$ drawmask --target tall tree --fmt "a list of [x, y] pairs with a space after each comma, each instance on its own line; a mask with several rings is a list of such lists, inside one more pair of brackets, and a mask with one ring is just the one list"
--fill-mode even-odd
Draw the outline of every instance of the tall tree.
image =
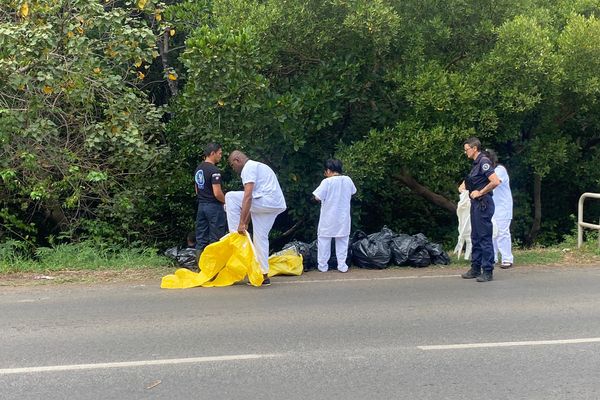
[[[114, 232], [134, 230], [127, 222], [146, 188], [134, 182], [142, 175], [148, 174], [163, 151], [159, 142], [161, 110], [153, 105], [138, 86], [144, 78], [148, 66], [156, 56], [156, 36], [145, 20], [148, 14], [153, 21], [159, 18], [159, 11], [151, 1], [140, 0], [133, 4], [119, 5], [114, 1], [100, 2], [80, 0], [60, 1], [41, 0], [23, 1], [0, 3], [0, 67], [4, 76], [0, 83], [0, 174], [3, 184], [0, 189], [2, 227], [0, 235], [33, 236], [45, 237], [75, 230], [84, 221], [109, 221], [116, 216], [124, 217], [123, 225], [103, 225]], [[87, 227], [98, 230], [99, 225]]]

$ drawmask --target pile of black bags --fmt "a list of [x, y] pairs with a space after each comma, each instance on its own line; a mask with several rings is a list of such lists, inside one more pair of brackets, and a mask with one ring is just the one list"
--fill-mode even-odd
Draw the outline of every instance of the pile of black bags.
[[[298, 241], [293, 241], [285, 245], [282, 249], [294, 248], [298, 254], [302, 255], [303, 259], [303, 270], [306, 271], [312, 270], [317, 268], [317, 258], [318, 252], [317, 239], [310, 243], [310, 244]], [[328, 261], [328, 265], [331, 270], [337, 268], [337, 258], [335, 252], [335, 240], [331, 240], [331, 255]], [[348, 266], [352, 265], [352, 249], [349, 245], [346, 263]]]
[[[361, 231], [357, 231], [351, 236], [348, 251], [347, 264], [357, 266], [361, 268], [384, 269], [391, 265], [401, 266], [426, 267], [432, 264], [441, 264], [446, 265], [450, 264], [450, 258], [440, 244], [432, 243], [421, 233], [415, 235], [397, 234], [385, 226], [381, 231], [368, 235]], [[298, 253], [303, 256], [304, 271], [317, 268], [317, 244], [316, 240], [309, 244], [297, 241], [289, 243], [283, 248], [294, 247]], [[331, 258], [328, 263], [330, 268], [336, 268], [337, 264], [335, 253], [335, 240], [332, 240]]]
[[194, 248], [173, 247], [168, 249], [164, 253], [164, 255], [176, 261], [177, 265], [194, 271], [198, 271], [198, 261], [196, 251]]

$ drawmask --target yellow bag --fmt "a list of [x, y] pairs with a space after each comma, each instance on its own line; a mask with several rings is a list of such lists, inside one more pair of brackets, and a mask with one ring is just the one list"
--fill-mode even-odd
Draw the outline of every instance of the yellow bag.
[[294, 249], [286, 249], [275, 254], [268, 259], [269, 265], [269, 271], [268, 276], [270, 277], [278, 275], [285, 275], [300, 276], [303, 271], [303, 258]]
[[184, 268], [177, 270], [174, 275], [168, 275], [162, 278], [161, 288], [180, 289], [200, 286], [207, 287], [218, 287], [231, 285], [244, 279], [247, 275], [250, 283], [254, 286], [262, 286], [263, 276], [259, 264], [256, 259], [253, 245], [248, 234], [242, 235], [236, 232], [227, 234], [219, 241], [208, 245], [204, 250], [199, 261], [200, 273], [196, 273]]

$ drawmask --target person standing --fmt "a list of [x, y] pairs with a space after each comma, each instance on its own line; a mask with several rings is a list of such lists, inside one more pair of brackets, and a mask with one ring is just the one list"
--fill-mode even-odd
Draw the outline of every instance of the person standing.
[[346, 273], [348, 269], [346, 262], [351, 223], [350, 204], [351, 198], [356, 192], [356, 187], [350, 177], [342, 175], [343, 171], [342, 162], [336, 159], [328, 159], [325, 164], [325, 178], [313, 193], [316, 200], [321, 202], [321, 207], [318, 228], [318, 270], [325, 273], [328, 269], [328, 262], [331, 251], [331, 240], [335, 238], [335, 245], [338, 271]]
[[269, 243], [268, 236], [277, 216], [287, 209], [286, 202], [276, 176], [270, 167], [262, 163], [249, 159], [242, 151], [236, 150], [230, 154], [228, 161], [231, 167], [240, 174], [244, 190], [228, 192], [225, 196], [225, 201], [229, 231], [245, 234], [248, 228], [248, 224], [252, 219], [253, 233], [253, 241], [258, 261], [263, 274], [263, 285], [270, 285], [270, 280], [267, 275], [269, 270], [268, 258], [269, 252]]
[[513, 202], [509, 176], [506, 169], [503, 165], [498, 163], [498, 158], [496, 153], [492, 150], [486, 149], [487, 154], [501, 183], [493, 190], [495, 210], [492, 221], [497, 228], [497, 234], [493, 239], [495, 263], [498, 261], [498, 253], [500, 253], [501, 259], [500, 268], [507, 269], [513, 267], [513, 256], [511, 246], [511, 238], [510, 227], [513, 211]]
[[494, 258], [492, 217], [494, 213], [493, 189], [497, 187], [500, 183], [489, 158], [482, 153], [480, 140], [473, 137], [466, 140], [463, 145], [464, 151], [467, 157], [473, 160], [471, 171], [465, 179], [464, 183], [471, 199], [470, 211], [471, 219], [471, 237], [472, 245], [471, 266], [470, 270], [460, 276], [465, 279], [475, 279], [479, 282], [493, 281]]
[[224, 207], [223, 207], [225, 200], [221, 184], [221, 172], [216, 165], [222, 159], [222, 149], [220, 145], [216, 143], [210, 143], [205, 147], [204, 154], [205, 158], [203, 162], [199, 164], [194, 173], [195, 191], [197, 196], [198, 204], [196, 219], [196, 248], [198, 256], [202, 253], [205, 247], [209, 244], [217, 241], [226, 234], [226, 219]]

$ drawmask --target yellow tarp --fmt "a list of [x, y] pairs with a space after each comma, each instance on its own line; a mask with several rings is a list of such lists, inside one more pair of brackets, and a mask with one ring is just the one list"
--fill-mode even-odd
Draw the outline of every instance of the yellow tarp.
[[278, 275], [289, 275], [298, 276], [302, 274], [303, 270], [303, 258], [294, 249], [287, 249], [289, 250], [284, 250], [273, 255], [268, 259], [269, 265], [269, 269], [268, 276], [270, 277]]
[[[161, 288], [178, 289], [197, 287], [215, 287], [228, 286], [243, 280], [247, 276], [250, 283], [254, 286], [262, 286], [263, 276], [258, 262], [255, 257], [253, 245], [248, 235], [241, 235], [237, 233], [230, 233], [217, 242], [208, 245], [204, 250], [199, 261], [200, 272], [196, 273], [184, 268], [179, 269], [172, 275], [168, 275], [162, 278]], [[281, 274], [298, 275], [302, 274], [302, 257], [295, 254], [285, 254], [274, 256], [269, 259], [270, 276]]]

